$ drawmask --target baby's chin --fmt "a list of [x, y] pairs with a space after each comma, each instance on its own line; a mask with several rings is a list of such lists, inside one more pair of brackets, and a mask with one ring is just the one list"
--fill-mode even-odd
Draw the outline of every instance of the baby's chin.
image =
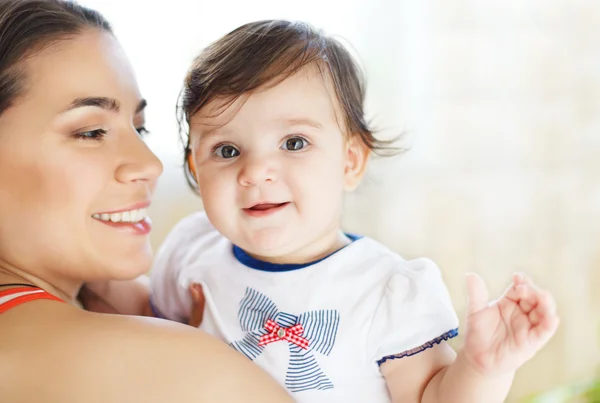
[[279, 260], [293, 253], [293, 249], [286, 248], [281, 245], [278, 245], [274, 243], [264, 244], [258, 244], [255, 242], [248, 243], [238, 244], [238, 246], [251, 256], [257, 259], [273, 263], [283, 263], [278, 261]]
[[271, 248], [257, 247], [254, 245], [249, 245], [245, 248], [241, 245], [237, 245], [241, 248], [250, 256], [258, 260], [274, 264], [304, 264], [313, 262], [319, 258], [308, 251], [302, 244], [295, 242], [291, 242], [291, 243], [275, 245]]
[[251, 256], [262, 261], [281, 264], [300, 264], [309, 263], [319, 259], [348, 243], [346, 237], [344, 244], [337, 246], [339, 230], [329, 236], [325, 236], [315, 239], [314, 235], [318, 231], [303, 231], [291, 223], [286, 226], [271, 228], [263, 228], [259, 230], [241, 231], [229, 238], [235, 244]]
[[238, 243], [233, 242], [251, 256], [259, 260], [274, 263], [297, 263], [298, 252], [302, 247], [300, 243], [290, 240], [286, 242], [285, 236], [280, 236], [262, 234], [261, 236], [249, 237]]
[[223, 234], [235, 244], [241, 247], [248, 252], [273, 256], [280, 254], [287, 244], [292, 243], [293, 237], [293, 230], [288, 226], [255, 227], [241, 226], [229, 236], [223, 232]]

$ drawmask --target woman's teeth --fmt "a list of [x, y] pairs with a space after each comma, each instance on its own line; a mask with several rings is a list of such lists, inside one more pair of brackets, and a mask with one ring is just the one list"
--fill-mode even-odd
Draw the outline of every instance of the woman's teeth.
[[98, 214], [93, 214], [92, 217], [101, 221], [122, 222], [128, 222], [135, 223], [141, 221], [147, 217], [147, 208], [142, 208], [144, 209], [139, 209], [110, 214], [106, 213]]

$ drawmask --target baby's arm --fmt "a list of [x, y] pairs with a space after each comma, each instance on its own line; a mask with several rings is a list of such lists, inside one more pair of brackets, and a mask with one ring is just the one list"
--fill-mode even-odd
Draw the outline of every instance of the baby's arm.
[[504, 402], [511, 385], [514, 373], [510, 374], [494, 376], [484, 376], [471, 368], [447, 343], [444, 342], [414, 356], [385, 362], [380, 369], [385, 378], [393, 402], [448, 403], [453, 402], [468, 403], [483, 402], [487, 403]]
[[501, 298], [489, 304], [485, 284], [478, 276], [470, 276], [468, 280], [469, 297], [465, 344], [457, 356], [447, 344], [443, 343], [413, 356], [387, 361], [381, 365], [381, 371], [386, 380], [393, 402], [449, 403], [504, 402], [510, 389], [516, 370], [545, 345], [557, 329], [558, 322], [553, 299], [547, 291], [538, 290], [529, 279], [517, 274], [509, 288]]

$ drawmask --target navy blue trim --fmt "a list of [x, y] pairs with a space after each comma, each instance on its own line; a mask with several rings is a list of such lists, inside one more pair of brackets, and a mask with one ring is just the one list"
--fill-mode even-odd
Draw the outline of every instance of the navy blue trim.
[[151, 297], [149, 297], [149, 305], [154, 317], [162, 319], [170, 319], [162, 315], [153, 302]]
[[407, 357], [418, 354], [441, 343], [442, 341], [446, 341], [455, 337], [458, 336], [458, 328], [455, 328], [428, 342], [420, 346], [415, 348], [398, 354], [386, 356], [377, 361], [378, 366], [382, 365], [382, 364], [388, 360], [398, 359]]
[[[301, 269], [318, 263], [343, 249], [345, 246], [325, 257], [311, 262], [299, 264], [280, 264], [263, 261], [255, 258], [246, 253], [246, 252], [237, 246], [233, 244], [233, 254], [238, 261], [244, 265], [250, 268], [262, 271], [271, 272], [286, 272]], [[351, 241], [351, 243], [363, 237], [359, 235], [345, 233], [345, 234]]]

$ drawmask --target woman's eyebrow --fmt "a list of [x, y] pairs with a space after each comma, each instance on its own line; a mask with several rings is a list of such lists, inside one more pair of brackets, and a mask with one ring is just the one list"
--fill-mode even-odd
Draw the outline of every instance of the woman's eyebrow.
[[[109, 111], [115, 112], [119, 112], [120, 108], [120, 102], [114, 98], [102, 97], [87, 97], [76, 99], [65, 109], [60, 113], [64, 113], [78, 108], [87, 107], [95, 107]], [[147, 105], [147, 101], [144, 99], [142, 99], [137, 106], [135, 110], [135, 114], [140, 113]]]

